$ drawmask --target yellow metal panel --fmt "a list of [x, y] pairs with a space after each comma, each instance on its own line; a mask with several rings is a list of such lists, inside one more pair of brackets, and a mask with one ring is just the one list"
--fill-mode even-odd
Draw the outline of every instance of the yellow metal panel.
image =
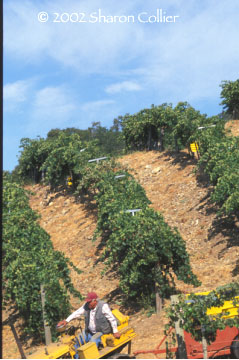
[[127, 344], [135, 337], [136, 337], [136, 334], [134, 332], [129, 336], [131, 337], [128, 337], [123, 341], [118, 344], [118, 345], [113, 347], [109, 346], [104, 347], [103, 349], [99, 351], [100, 355], [99, 359], [100, 358], [105, 357], [105, 356], [110, 354], [114, 351], [121, 347], [122, 345]]
[[88, 342], [80, 347], [77, 351], [78, 351], [79, 357], [81, 359], [98, 359], [100, 354], [99, 353], [96, 343], [92, 342]]
[[135, 333], [134, 334], [134, 329], [132, 328], [127, 327], [124, 332], [124, 329], [123, 328], [120, 332], [119, 330], [121, 336], [120, 337], [119, 339], [114, 338], [114, 337], [112, 334], [107, 337], [106, 341], [107, 346], [113, 347], [118, 346], [123, 343], [129, 340], [133, 337], [134, 337]]
[[[234, 306], [233, 303], [232, 299], [231, 301], [225, 301], [223, 305], [220, 307], [212, 307], [208, 309], [207, 310], [207, 315], [216, 315], [222, 313], [230, 313], [222, 317], [227, 318], [238, 316], [239, 316], [239, 305]], [[211, 292], [200, 292], [202, 293], [197, 293], [194, 295], [199, 295], [205, 296], [209, 294]], [[239, 300], [239, 296], [234, 297]]]
[[198, 144], [196, 143], [191, 143], [190, 146], [191, 151], [193, 152], [197, 152], [198, 150]]
[[[129, 316], [126, 316], [121, 313], [118, 309], [113, 309], [115, 310], [112, 310], [113, 315], [116, 317], [118, 325], [117, 326], [119, 332], [126, 327], [128, 327]], [[112, 337], [112, 334], [106, 334], [101, 336], [101, 341], [104, 347], [107, 346], [107, 339]]]
[[[43, 349], [38, 351], [27, 357], [27, 358], [32, 359], [55, 359], [60, 358], [69, 351], [69, 346], [67, 345], [55, 344], [51, 344]], [[46, 351], [47, 349], [48, 354], [47, 356]]]
[[117, 309], [113, 309], [115, 310], [112, 310], [113, 315], [115, 316], [119, 323], [118, 328], [119, 329], [124, 328], [122, 327], [128, 326], [129, 316], [124, 315]]
[[[233, 305], [233, 301], [225, 301], [223, 305], [224, 306], [218, 307], [213, 307], [207, 310], [207, 314], [210, 315], [215, 315], [221, 313], [228, 313], [230, 314], [225, 314], [224, 318], [228, 318], [238, 316], [239, 314], [239, 305], [235, 306]], [[239, 297], [235, 297], [238, 299], [239, 299]]]

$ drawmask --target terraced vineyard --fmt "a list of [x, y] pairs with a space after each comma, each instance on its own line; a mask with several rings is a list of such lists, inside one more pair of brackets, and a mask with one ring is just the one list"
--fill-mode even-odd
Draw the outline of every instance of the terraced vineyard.
[[[185, 241], [193, 272], [203, 284], [196, 291], [206, 291], [234, 280], [239, 280], [239, 223], [237, 222], [232, 226], [222, 221], [217, 221], [215, 208], [209, 201], [209, 194], [212, 189], [207, 178], [196, 177], [193, 171], [198, 160], [190, 158], [186, 150], [176, 154], [165, 152], [149, 151], [151, 152], [137, 152], [124, 156], [120, 161], [143, 187], [147, 196], [152, 203], [150, 207], [161, 212], [168, 224], [172, 227], [177, 227], [182, 237]], [[102, 278], [100, 274], [104, 267], [102, 263], [98, 262], [101, 250], [97, 246], [100, 242], [92, 243], [92, 239], [96, 226], [97, 217], [96, 210], [68, 195], [61, 193], [50, 193], [49, 188], [41, 185], [36, 185], [30, 188], [36, 193], [30, 200], [31, 207], [41, 215], [40, 225], [46, 230], [51, 237], [55, 250], [63, 251], [66, 256], [70, 258], [72, 262], [82, 270], [82, 274], [72, 273], [72, 281], [76, 288], [84, 295], [90, 290], [95, 291], [110, 302], [113, 308], [120, 308], [124, 312], [129, 313], [138, 336], [133, 343], [133, 351], [144, 349], [155, 348], [158, 344], [163, 335], [164, 325], [166, 321], [164, 310], [159, 317], [154, 314], [150, 317], [144, 312], [132, 308], [122, 307], [117, 289], [120, 280], [113, 271], [106, 273]], [[3, 330], [3, 358], [13, 358], [20, 357], [9, 327], [5, 326]], [[183, 292], [195, 291], [192, 286], [179, 281], [175, 278], [176, 286]], [[239, 130], [238, 122], [232, 123], [234, 135], [237, 135]], [[25, 346], [26, 354], [32, 351], [34, 347], [26, 342]], [[77, 300], [72, 298], [72, 307], [77, 308], [80, 304]], [[4, 312], [3, 319], [8, 315]], [[145, 333], [153, 335], [146, 337]], [[167, 299], [165, 306], [169, 303]], [[152, 355], [147, 355], [148, 359]]]

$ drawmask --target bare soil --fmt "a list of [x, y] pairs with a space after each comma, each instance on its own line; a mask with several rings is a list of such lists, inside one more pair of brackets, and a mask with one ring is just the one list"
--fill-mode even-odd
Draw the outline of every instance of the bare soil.
[[[200, 287], [196, 288], [177, 281], [177, 286], [183, 293], [206, 291], [239, 279], [239, 223], [229, 224], [223, 220], [217, 220], [216, 209], [209, 201], [210, 187], [207, 178], [193, 173], [198, 159], [191, 158], [187, 152], [183, 151], [178, 154], [163, 152], [149, 151], [151, 152], [136, 152], [125, 156], [119, 160], [135, 177], [144, 188], [148, 197], [152, 201], [151, 207], [163, 214], [166, 221], [171, 227], [177, 227], [186, 244], [193, 271], [202, 283]], [[98, 242], [92, 243], [93, 234], [96, 226], [97, 216], [96, 210], [87, 206], [79, 200], [63, 193], [50, 193], [48, 188], [41, 185], [36, 185], [30, 188], [35, 194], [31, 196], [30, 203], [33, 209], [41, 215], [40, 225], [50, 234], [55, 249], [62, 251], [75, 265], [84, 271], [79, 275], [73, 271], [72, 278], [74, 285], [85, 296], [87, 292], [92, 290], [97, 292], [99, 297], [106, 299], [110, 304], [112, 308], [119, 308], [122, 312], [130, 314], [131, 323], [138, 336], [133, 340], [132, 351], [155, 349], [163, 336], [164, 326], [166, 322], [165, 310], [170, 300], [166, 300], [164, 309], [160, 315], [154, 314], [148, 318], [147, 311], [138, 310], [133, 308], [122, 308], [118, 294], [118, 279], [116, 275], [110, 272], [102, 277], [103, 264], [97, 262], [99, 255], [97, 248]], [[9, 326], [4, 326], [2, 335], [3, 349], [3, 359], [21, 358]], [[26, 355], [37, 348], [26, 341], [24, 347]], [[234, 135], [239, 135], [239, 120], [231, 123]], [[82, 304], [78, 299], [72, 298], [71, 303], [75, 310]], [[155, 358], [154, 354], [143, 354], [136, 357], [148, 359]], [[7, 313], [3, 311], [3, 320], [7, 317]], [[16, 326], [17, 332], [20, 327]], [[165, 358], [165, 354], [160, 357]]]

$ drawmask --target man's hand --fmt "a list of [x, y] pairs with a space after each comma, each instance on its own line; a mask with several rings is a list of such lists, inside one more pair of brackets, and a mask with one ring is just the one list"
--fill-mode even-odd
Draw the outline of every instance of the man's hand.
[[113, 336], [117, 339], [119, 339], [121, 335], [120, 334], [118, 331], [117, 333], [113, 333]]
[[60, 321], [57, 325], [57, 327], [63, 327], [67, 325], [67, 321], [65, 320]]

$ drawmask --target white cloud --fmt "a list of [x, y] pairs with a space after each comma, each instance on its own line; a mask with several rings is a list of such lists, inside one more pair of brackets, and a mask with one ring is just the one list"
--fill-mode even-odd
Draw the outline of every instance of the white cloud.
[[[83, 1], [80, 4], [74, 0], [64, 1], [41, 2], [27, 1], [17, 2], [13, 0], [5, 4], [4, 39], [4, 44], [6, 53], [19, 57], [25, 61], [34, 63], [39, 62], [43, 59], [52, 59], [68, 67], [72, 67], [81, 73], [108, 72], [117, 70], [119, 66], [122, 62], [127, 62], [134, 58], [138, 55], [143, 54], [144, 49], [139, 45], [145, 40], [141, 37], [145, 35], [142, 29], [138, 28], [137, 24], [124, 24], [116, 23], [112, 24], [92, 23], [63, 23], [53, 22], [57, 19], [55, 13], [85, 13], [86, 18], [89, 18], [90, 14], [97, 11], [101, 6], [97, 0], [92, 0], [91, 2]], [[105, 1], [102, 5], [102, 11], [104, 15], [114, 14], [129, 13], [132, 6], [125, 3], [124, 10], [118, 5], [109, 1]], [[39, 22], [37, 18], [38, 13], [44, 10], [49, 14], [49, 18], [48, 22], [44, 23]], [[131, 40], [132, 36], [134, 39], [133, 43]]]
[[236, 0], [221, 1], [209, 0], [200, 2], [192, 0], [188, 3], [182, 2], [179, 7], [180, 21], [169, 28], [158, 33], [152, 32], [149, 40], [150, 54], [144, 55], [144, 60], [138, 68], [133, 69], [131, 76], [137, 76], [144, 85], [144, 89], [148, 90], [151, 89], [158, 93], [159, 98], [163, 101], [171, 102], [182, 100], [188, 101], [218, 98], [220, 91], [219, 85], [222, 80], [226, 79], [235, 80], [238, 76], [239, 47], [234, 45], [238, 43], [238, 22], [239, 4]]
[[[185, 98], [194, 98], [203, 93], [205, 97], [217, 91], [218, 85], [222, 79], [230, 79], [237, 74], [237, 64], [239, 60], [239, 49], [236, 45], [238, 41], [238, 22], [239, 2], [235, 0], [223, 0], [219, 2], [215, 0], [191, 0], [187, 2], [183, 0], [172, 0], [162, 1], [156, 5], [154, 0], [149, 0], [146, 5], [143, 0], [138, 0], [132, 4], [123, 0], [123, 5], [107, 0], [102, 1], [96, 0], [78, 2], [74, 0], [60, 0], [48, 2], [25, 1], [19, 2], [9, 0], [5, 5], [4, 38], [5, 53], [32, 63], [51, 59], [64, 67], [70, 67], [77, 70], [77, 74], [101, 74], [113, 75], [115, 83], [106, 88], [107, 93], [112, 94], [123, 91], [136, 91], [137, 84], [144, 83], [144, 91], [151, 89], [158, 91], [159, 95], [174, 97], [178, 94]], [[105, 15], [136, 15], [145, 11], [150, 15], [154, 15], [157, 8], [163, 8], [168, 14], [179, 15], [179, 20], [174, 24], [164, 24], [116, 23], [112, 24], [92, 23], [54, 23], [54, 13], [85, 13], [87, 18], [91, 12], [96, 12], [100, 7]], [[48, 11], [49, 19], [47, 23], [40, 23], [37, 19], [38, 11]], [[131, 82], [117, 82], [117, 75], [135, 76]]]
[[[5, 85], [4, 90], [4, 95], [6, 110], [15, 110], [22, 104], [21, 112], [24, 117], [26, 136], [36, 136], [40, 134], [44, 136], [50, 129], [58, 127], [62, 128], [70, 126], [76, 126], [83, 128], [89, 126], [91, 121], [98, 121], [110, 123], [113, 117], [118, 115], [118, 109], [115, 105], [115, 101], [110, 99], [104, 99], [95, 101], [91, 101], [83, 103], [78, 99], [72, 89], [64, 84], [59, 86], [47, 86], [40, 88], [33, 87], [31, 81], [23, 80], [17, 82]], [[104, 117], [101, 113], [104, 108]]]
[[72, 99], [70, 98], [70, 94], [68, 94], [66, 89], [62, 86], [60, 87], [46, 87], [40, 90], [36, 93], [35, 100], [33, 104], [36, 117], [44, 116], [56, 118], [57, 117], [63, 118], [68, 115], [75, 109], [75, 105], [72, 103]]
[[26, 100], [27, 85], [25, 81], [17, 81], [17, 82], [6, 84], [3, 89], [3, 92], [4, 100], [7, 101], [21, 102]]
[[[134, 69], [135, 66], [145, 67], [150, 64], [163, 70], [171, 69], [170, 75], [175, 75], [179, 64], [183, 64], [190, 69], [198, 64], [201, 68], [216, 61], [217, 56], [225, 63], [230, 55], [233, 59], [238, 54], [237, 39], [238, 35], [237, 28], [239, 5], [238, 0], [223, 0], [219, 2], [214, 0], [191, 0], [187, 3], [183, 0], [176, 0], [161, 1], [159, 5], [152, 0], [146, 3], [138, 0], [133, 5], [123, 0], [123, 7], [112, 1], [101, 1], [95, 0], [78, 2], [74, 0], [60, 0], [48, 2], [24, 1], [20, 2], [10, 0], [5, 4], [4, 21], [4, 46], [6, 52], [29, 62], [34, 62], [50, 58], [68, 67], [72, 67], [82, 73], [112, 73], [128, 71], [127, 65], [131, 64], [130, 68]], [[56, 17], [53, 13], [78, 13], [82, 12], [86, 14], [86, 19], [92, 12], [96, 12], [101, 7], [104, 15], [134, 14], [136, 18], [139, 12], [146, 11], [149, 15], [153, 15], [158, 7], [165, 9], [170, 14], [178, 14], [180, 17], [178, 22], [174, 24], [157, 24], [123, 23], [106, 24], [98, 23], [59, 23], [53, 22]], [[41, 24], [37, 19], [37, 13], [44, 10], [49, 13], [49, 21]], [[136, 61], [137, 65], [134, 63], [132, 67], [131, 61]]]
[[13, 1], [9, 1], [4, 3], [4, 47], [5, 51], [10, 53], [15, 57], [23, 59], [28, 63], [39, 62], [49, 47], [53, 40], [51, 31], [49, 31], [49, 25], [38, 22], [37, 19], [38, 8], [34, 5], [32, 1], [25, 1], [21, 2]]
[[134, 91], [138, 91], [142, 89], [140, 85], [137, 83], [133, 81], [125, 81], [117, 83], [108, 86], [105, 90], [107, 93], [112, 94], [118, 93], [121, 92]]
[[19, 108], [21, 104], [27, 101], [30, 95], [34, 81], [34, 80], [30, 79], [28, 80], [19, 80], [15, 82], [4, 85], [3, 90], [4, 110], [7, 111], [11, 111], [15, 110]]
[[103, 107], [107, 107], [105, 106], [111, 105], [115, 103], [115, 101], [111, 100], [99, 100], [97, 101], [91, 101], [86, 103], [82, 105], [81, 106], [81, 110], [86, 111], [98, 111]]
[[43, 88], [39, 90], [35, 93], [34, 98], [32, 105], [31, 111], [29, 114], [29, 121], [27, 130], [29, 133], [34, 132], [44, 132], [48, 131], [53, 128], [60, 127], [67, 127], [69, 122], [74, 116], [77, 107], [74, 101], [74, 98], [70, 92], [64, 85], [56, 87], [51, 86]]

